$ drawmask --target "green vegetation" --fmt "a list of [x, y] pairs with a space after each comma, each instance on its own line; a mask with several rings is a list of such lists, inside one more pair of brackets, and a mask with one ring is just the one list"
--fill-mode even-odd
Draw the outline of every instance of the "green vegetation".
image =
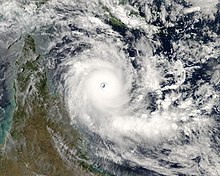
[[113, 30], [117, 32], [123, 36], [124, 36], [126, 32], [128, 29], [128, 27], [119, 19], [111, 15], [109, 21], [108, 20], [109, 25], [111, 25]]
[[[111, 13], [109, 8], [101, 3], [102, 9], [108, 13], [109, 15], [108, 19], [108, 23], [113, 27], [124, 29], [128, 27], [121, 21], [121, 20], [116, 17]], [[124, 2], [123, 0], [122, 2]]]
[[137, 12], [132, 10], [129, 14], [129, 16], [138, 16], [140, 14]]
[[31, 52], [35, 53], [36, 52], [35, 43], [35, 42], [31, 35], [30, 35], [26, 37], [24, 43], [23, 50], [23, 54], [27, 54], [27, 55]]
[[[16, 61], [16, 65], [18, 68], [17, 79], [14, 84], [16, 107], [13, 116], [13, 121], [10, 133], [12, 137], [13, 145], [6, 143], [7, 152], [0, 155], [0, 176], [18, 176], [40, 174], [40, 175], [63, 176], [99, 175], [107, 175], [87, 163], [88, 158], [86, 146], [76, 130], [70, 126], [70, 118], [69, 118], [62, 101], [59, 96], [50, 93], [48, 89], [46, 71], [43, 64], [43, 59], [40, 54], [36, 53], [35, 42], [33, 37], [29, 35], [25, 38], [22, 52]], [[81, 158], [77, 161], [72, 161], [71, 166], [62, 159], [55, 146], [51, 132], [47, 129], [50, 129], [61, 137], [66, 146], [70, 149], [75, 149], [77, 152], [75, 157]], [[61, 154], [69, 157], [67, 152]], [[62, 118], [59, 117], [61, 113]]]
[[[48, 129], [49, 128], [61, 135], [64, 140], [68, 140], [67, 143], [69, 148], [77, 147], [77, 142], [79, 138], [78, 134], [69, 124], [68, 118], [63, 117], [62, 121], [56, 119], [59, 119], [59, 110], [65, 115], [65, 109], [62, 102], [58, 96], [50, 94], [47, 85], [47, 78], [44, 66], [43, 67], [42, 57], [36, 53], [35, 43], [33, 37], [29, 35], [24, 41], [23, 49], [21, 54], [18, 58], [16, 64], [18, 68], [17, 80], [15, 82], [14, 86], [16, 93], [15, 97], [16, 101], [16, 108], [14, 112], [12, 127], [10, 131], [13, 142], [13, 146], [10, 146], [6, 155], [2, 154], [0, 160], [0, 176], [7, 176], [11, 175], [15, 176], [33, 175], [34, 173], [55, 176], [70, 176], [74, 174], [74, 176], [88, 175], [86, 168], [91, 167], [85, 163], [80, 166], [80, 163], [76, 164], [72, 167], [68, 167], [60, 157], [53, 143], [52, 137]], [[9, 144], [6, 143], [6, 149]], [[84, 169], [81, 168], [83, 165]]]
[[126, 28], [126, 25], [119, 19], [113, 16], [111, 16], [109, 22], [110, 20], [110, 24], [113, 26], [121, 27]]
[[119, 0], [119, 5], [124, 5], [128, 3], [128, 0]]

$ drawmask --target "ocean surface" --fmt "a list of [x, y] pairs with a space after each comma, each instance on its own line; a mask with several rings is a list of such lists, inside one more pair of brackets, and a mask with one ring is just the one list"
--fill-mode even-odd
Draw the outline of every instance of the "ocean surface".
[[[20, 146], [21, 142], [28, 148], [28, 119], [47, 119], [32, 124], [31, 128], [36, 128], [36, 139], [46, 137], [39, 132], [41, 122], [46, 128], [50, 140], [43, 140], [53, 145], [55, 151], [65, 166], [79, 165], [87, 168], [89, 173], [107, 175], [206, 175], [215, 176], [220, 175], [220, 103], [220, 2], [216, 0], [99, 0], [36, 0], [32, 1], [18, 0], [0, 0], [0, 144], [6, 147], [1, 151], [6, 152], [14, 146]], [[66, 129], [74, 129], [80, 137], [75, 147], [68, 146], [76, 134]], [[50, 175], [53, 169], [32, 171], [33, 167], [29, 167], [30, 173]], [[45, 108], [44, 113], [38, 112], [37, 106]], [[57, 125], [53, 130], [50, 126], [51, 121]], [[58, 131], [59, 124], [65, 124], [65, 129], [60, 127]], [[58, 99], [49, 99], [50, 95]], [[13, 133], [20, 128], [19, 133]], [[69, 175], [75, 175], [72, 170]]]

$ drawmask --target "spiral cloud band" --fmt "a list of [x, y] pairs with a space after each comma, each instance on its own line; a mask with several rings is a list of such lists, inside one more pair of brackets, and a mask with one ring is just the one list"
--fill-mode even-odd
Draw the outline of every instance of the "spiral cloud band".
[[[161, 113], [150, 114], [148, 110], [140, 110], [139, 105], [143, 103], [137, 93], [132, 90], [134, 84], [134, 77], [137, 76], [130, 63], [123, 62], [126, 59], [116, 53], [115, 57], [112, 58], [111, 55], [106, 54], [99, 59], [89, 55], [90, 58], [83, 58], [86, 56], [82, 56], [76, 61], [69, 61], [67, 65], [69, 66], [67, 77], [65, 78], [66, 92], [66, 97], [71, 116], [72, 122], [80, 127], [84, 126], [86, 128], [99, 135], [104, 139], [109, 139], [120, 146], [124, 146], [125, 148], [134, 146], [135, 143], [140, 143], [144, 142], [149, 144], [173, 137], [177, 130], [177, 126], [174, 119], [169, 116], [159, 114]], [[145, 65], [149, 72], [145, 74], [150, 74], [149, 62]], [[147, 93], [147, 88], [141, 88], [143, 92]], [[148, 80], [148, 83], [152, 83], [156, 80]], [[145, 78], [150, 75], [141, 75]], [[112, 50], [117, 51], [114, 47]], [[98, 53], [98, 51], [94, 51], [94, 53]]]
[[[192, 97], [207, 97], [203, 95], [204, 89], [210, 96], [214, 91], [212, 85], [205, 84], [190, 92], [192, 84], [187, 82], [187, 77], [193, 74], [185, 66], [183, 60], [179, 59], [175, 60], [169, 60], [165, 57], [153, 55], [149, 41], [144, 37], [140, 38], [135, 46], [138, 53], [136, 57], [129, 56], [128, 51], [128, 46], [115, 34], [108, 28], [104, 25], [110, 36], [106, 38], [106, 34], [90, 37], [82, 35], [80, 41], [74, 40], [74, 44], [70, 46], [73, 50], [82, 44], [84, 49], [79, 49], [73, 56], [67, 55], [62, 64], [62, 77], [64, 89], [61, 89], [64, 93], [66, 103], [72, 123], [82, 135], [91, 151], [90, 154], [91, 160], [100, 164], [99, 159], [123, 165], [124, 161], [129, 161], [131, 165], [140, 167], [169, 175], [178, 172], [178, 168], [169, 169], [169, 164], [176, 163], [185, 168], [180, 172], [186, 174], [190, 172], [197, 173], [197, 166], [192, 164], [191, 156], [199, 156], [210, 148], [208, 142], [204, 145], [202, 141], [209, 140], [208, 134], [210, 130], [215, 127], [214, 120], [202, 112], [203, 110], [210, 114], [212, 108], [217, 101], [218, 96], [215, 92], [211, 98], [201, 98], [205, 103], [200, 103], [201, 99], [197, 99]], [[216, 154], [212, 153], [215, 161], [218, 158]], [[168, 158], [165, 151], [171, 153]], [[76, 31], [74, 35], [78, 36], [80, 34]], [[163, 160], [166, 164], [160, 165]], [[186, 143], [187, 139], [191, 143]], [[92, 25], [87, 27], [91, 29]], [[185, 149], [188, 153], [184, 153]], [[107, 166], [103, 163], [103, 167]]]
[[[48, 129], [54, 141], [54, 147], [66, 165], [75, 167], [76, 162], [90, 170], [90, 166], [113, 175], [154, 175], [151, 171], [158, 175], [197, 175], [220, 176], [220, 103], [220, 57], [219, 36], [220, 2], [216, 0], [173, 0], [158, 1], [154, 0], [57, 0], [46, 1], [38, 0], [28, 2], [21, 0], [2, 0], [0, 7], [0, 44], [3, 50], [0, 56], [0, 73], [0, 81], [4, 85], [10, 83], [11, 76], [6, 75], [11, 71], [4, 72], [9, 68], [17, 74], [18, 82], [28, 84], [28, 88], [22, 95], [18, 94], [18, 98], [23, 96], [25, 101], [39, 89], [39, 101], [56, 100], [44, 95], [46, 86], [53, 94], [58, 88], [58, 93], [64, 100], [65, 108], [56, 102], [45, 101], [44, 108], [57, 104], [47, 111], [48, 121], [52, 119], [58, 123], [62, 120], [62, 128], [52, 131]], [[11, 105], [5, 102], [4, 97], [7, 86], [2, 86], [0, 99], [3, 103], [2, 108], [6, 111], [5, 107]], [[36, 109], [27, 108], [27, 115]], [[39, 66], [39, 76], [34, 65]], [[70, 140], [69, 135], [73, 135], [74, 139]], [[18, 75], [25, 75], [24, 80]], [[75, 139], [76, 132], [79, 137]], [[67, 142], [71, 145], [63, 145]]]
[[74, 72], [72, 76], [68, 77], [68, 104], [71, 112], [77, 116], [80, 122], [85, 121], [89, 122], [88, 124], [92, 125], [94, 121], [96, 125], [99, 124], [103, 121], [108, 121], [110, 117], [125, 113], [125, 107], [129, 101], [129, 90], [131, 85], [127, 85], [126, 81], [128, 76], [122, 69], [107, 61], [95, 59], [90, 61], [78, 62], [72, 66], [73, 72]]

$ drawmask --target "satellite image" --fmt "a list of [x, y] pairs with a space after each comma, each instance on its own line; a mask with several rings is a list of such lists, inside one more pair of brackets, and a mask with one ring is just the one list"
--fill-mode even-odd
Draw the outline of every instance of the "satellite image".
[[220, 176], [220, 0], [215, 0], [0, 0], [0, 176]]

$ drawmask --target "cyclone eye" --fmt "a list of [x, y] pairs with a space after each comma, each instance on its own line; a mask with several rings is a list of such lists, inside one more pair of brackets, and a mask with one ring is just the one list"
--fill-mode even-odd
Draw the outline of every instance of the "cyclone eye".
[[102, 82], [100, 85], [101, 89], [102, 89], [106, 88], [107, 84], [106, 82]]

